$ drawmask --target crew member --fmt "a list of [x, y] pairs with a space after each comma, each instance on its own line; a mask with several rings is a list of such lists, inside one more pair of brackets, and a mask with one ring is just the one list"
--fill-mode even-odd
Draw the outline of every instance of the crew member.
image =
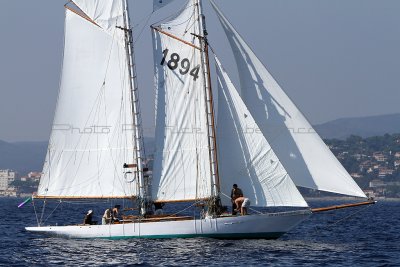
[[235, 200], [240, 197], [243, 197], [243, 193], [241, 189], [236, 185], [238, 184], [233, 184], [233, 187], [231, 191], [231, 195], [232, 209], [232, 215], [236, 215], [237, 213], [236, 209], [238, 209], [237, 204], [236, 206]]

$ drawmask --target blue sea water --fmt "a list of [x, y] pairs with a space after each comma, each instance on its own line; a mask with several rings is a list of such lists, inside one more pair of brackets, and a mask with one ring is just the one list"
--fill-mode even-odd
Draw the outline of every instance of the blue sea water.
[[[218, 240], [206, 238], [188, 239], [161, 239], [157, 240], [141, 239], [119, 240], [97, 240], [66, 239], [36, 235], [25, 231], [24, 226], [34, 226], [36, 222], [32, 202], [19, 209], [16, 207], [24, 199], [0, 198], [2, 220], [0, 220], [0, 266], [56, 266], [60, 265], [75, 266], [131, 266], [135, 265], [148, 266], [160, 265], [167, 266], [208, 266], [212, 265], [229, 266], [258, 266], [262, 265], [275, 266], [400, 266], [400, 202], [389, 202], [383, 201], [371, 206], [345, 209], [315, 214], [309, 219], [278, 240]], [[83, 218], [83, 213], [90, 204], [83, 207], [77, 204], [62, 207], [52, 214], [56, 220], [64, 220], [80, 223]], [[327, 201], [311, 201], [310, 206], [328, 206], [334, 203]], [[99, 207], [95, 212], [98, 216], [101, 212]], [[77, 211], [80, 217], [76, 218]]]

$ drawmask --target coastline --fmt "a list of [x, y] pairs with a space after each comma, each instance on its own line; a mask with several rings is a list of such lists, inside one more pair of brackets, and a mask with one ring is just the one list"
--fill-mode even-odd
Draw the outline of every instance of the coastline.
[[[359, 198], [351, 197], [333, 197], [329, 196], [331, 197], [304, 197], [307, 202], [312, 201], [357, 201], [361, 200]], [[400, 201], [400, 198], [388, 197], [389, 198], [383, 197], [378, 197], [373, 199], [377, 201], [378, 202], [384, 201], [387, 202], [396, 202]]]

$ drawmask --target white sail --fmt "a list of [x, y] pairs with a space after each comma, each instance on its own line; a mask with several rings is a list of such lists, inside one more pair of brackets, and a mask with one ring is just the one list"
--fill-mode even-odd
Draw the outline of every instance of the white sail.
[[[66, 14], [64, 58], [61, 83], [55, 118], [50, 140], [49, 149], [38, 191], [38, 196], [45, 197], [76, 198], [80, 197], [85, 198], [129, 197], [136, 194], [136, 182], [126, 182], [133, 178], [130, 176], [124, 177], [123, 163], [135, 163], [133, 156], [134, 152], [131, 104], [128, 67], [125, 48], [118, 36], [120, 31], [115, 26], [123, 26], [122, 18], [115, 21], [111, 18], [114, 27], [107, 29], [101, 28], [79, 15], [67, 9]], [[115, 31], [115, 34], [110, 34], [109, 30]], [[88, 4], [95, 1], [84, 1]], [[119, 6], [119, 14], [123, 7]]]
[[210, 156], [209, 155], [205, 101], [203, 68], [201, 62], [200, 44], [198, 38], [192, 34], [200, 34], [196, 7], [190, 0], [182, 11], [176, 18], [153, 29], [153, 35], [156, 95], [156, 150], [154, 164], [152, 187], [152, 196], [154, 200], [163, 201], [177, 201], [190, 200], [209, 197], [211, 192]]
[[88, 17], [106, 31], [111, 34], [115, 34], [116, 33], [123, 36], [123, 32], [115, 32], [115, 26], [122, 26], [121, 22], [123, 21], [123, 4], [124, 4], [123, 0], [72, 0], [84, 13]]
[[233, 183], [237, 183], [243, 191], [245, 196], [251, 200], [252, 205], [257, 206], [293, 206], [306, 207], [307, 204], [265, 138], [262, 133], [253, 129], [258, 128], [256, 123], [217, 58], [215, 58], [217, 65], [218, 87], [219, 85], [218, 114], [217, 134], [219, 157], [219, 169], [222, 183], [221, 188], [223, 195], [230, 195], [230, 190]]
[[238, 67], [241, 86], [241, 95], [262, 132], [269, 142], [280, 160], [292, 178], [296, 185], [309, 188], [353, 196], [367, 197], [331, 152], [302, 114], [273, 78], [250, 48], [224, 16], [212, 0], [211, 0], [233, 50]]
[[171, 2], [175, 0], [153, 0], [153, 11], [157, 11], [158, 9], [162, 8], [167, 5], [171, 3]]

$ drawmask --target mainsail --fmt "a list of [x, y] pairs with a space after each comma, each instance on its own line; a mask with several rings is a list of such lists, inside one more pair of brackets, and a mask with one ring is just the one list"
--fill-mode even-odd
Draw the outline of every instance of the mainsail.
[[107, 198], [130, 197], [136, 194], [136, 181], [132, 182], [132, 177], [124, 177], [123, 163], [135, 163], [134, 155], [132, 105], [130, 94], [128, 63], [124, 46], [123, 31], [115, 26], [124, 27], [123, 12], [123, 4], [122, 0], [114, 1], [85, 1], [77, 0], [76, 3], [81, 10], [66, 9], [64, 56], [62, 71], [62, 76], [56, 112], [47, 155], [38, 191], [38, 197], [77, 198]]
[[212, 0], [210, 0], [224, 29], [233, 50], [239, 72], [241, 88], [241, 96], [264, 135], [297, 186], [315, 189], [342, 194], [361, 197], [367, 197], [331, 152], [307, 120], [273, 78], [268, 71], [218, 8]]
[[[307, 204], [261, 132], [257, 131], [258, 127], [256, 123], [217, 58], [215, 56], [219, 89], [217, 134], [219, 157], [219, 167], [221, 178], [223, 195], [229, 196], [229, 191], [233, 183], [238, 183], [244, 192], [246, 197], [250, 199], [253, 206], [293, 206], [306, 207]], [[222, 198], [222, 200], [227, 200], [227, 198]]]
[[211, 197], [211, 185], [210, 160], [208, 142], [206, 109], [204, 84], [205, 85], [199, 39], [200, 30], [197, 6], [188, 1], [183, 10], [172, 20], [164, 23], [157, 27], [153, 27], [153, 35], [156, 96], [156, 150], [154, 164], [152, 187], [152, 198], [156, 201], [180, 201]]

